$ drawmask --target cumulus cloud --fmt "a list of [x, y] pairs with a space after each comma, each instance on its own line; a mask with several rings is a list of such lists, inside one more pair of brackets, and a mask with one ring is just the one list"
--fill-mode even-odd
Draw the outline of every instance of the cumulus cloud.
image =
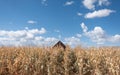
[[80, 38], [79, 38], [72, 36], [74, 37], [71, 37], [65, 38], [65, 43], [66, 43], [71, 46], [73, 47], [79, 45], [80, 45]]
[[116, 11], [108, 9], [107, 9], [102, 9], [100, 10], [88, 13], [85, 15], [85, 18], [99, 18], [108, 16], [112, 13]]
[[115, 35], [111, 37], [110, 37], [109, 41], [114, 42], [112, 43], [117, 43], [115, 42], [120, 43], [120, 35], [118, 34], [117, 34]]
[[[83, 0], [83, 2], [82, 2], [85, 7], [90, 10], [95, 10], [96, 5], [102, 6], [105, 5], [109, 5], [111, 3], [107, 0]], [[96, 4], [97, 3], [99, 4]]]
[[[18, 46], [19, 45], [29, 45], [27, 44], [31, 45], [29, 44], [35, 44], [33, 42], [43, 39], [43, 37], [41, 35], [46, 33], [46, 29], [44, 28], [40, 28], [42, 29], [26, 29], [22, 30], [12, 31], [0, 30], [0, 34], [1, 32], [0, 37], [0, 45], [6, 45], [4, 46], [9, 45], [17, 46], [16, 45]], [[44, 39], [45, 41], [45, 38]]]
[[90, 31], [85, 33], [85, 35], [91, 39], [92, 41], [97, 43], [98, 44], [102, 44], [106, 41], [105, 38], [106, 40], [106, 35], [104, 30], [100, 27], [95, 27], [94, 29]]
[[67, 1], [65, 4], [65, 6], [69, 6], [75, 3], [73, 2], [75, 1]]
[[26, 36], [30, 34], [32, 35], [33, 34], [42, 34], [46, 33], [46, 29], [44, 28], [40, 28], [42, 29], [35, 29], [25, 30], [27, 29], [22, 30], [12, 31], [0, 30], [0, 34], [1, 32], [0, 36], [4, 36], [15, 37], [21, 37]]
[[30, 21], [27, 21], [27, 23], [32, 24], [36, 24], [37, 22], [32, 20], [28, 20]]
[[34, 45], [37, 46], [52, 46], [59, 40], [57, 38], [53, 37], [46, 37], [38, 36], [40, 37], [35, 37], [36, 40], [34, 40]]
[[95, 9], [95, 5], [93, 4], [98, 0], [83, 0], [83, 2], [82, 2], [84, 6], [88, 9], [93, 10]]
[[[46, 29], [42, 27], [41, 29], [29, 29], [28, 27], [22, 30], [18, 30], [12, 31], [14, 30], [10, 31], [4, 30], [0, 30], [0, 46], [52, 46], [61, 39], [61, 35], [60, 34], [57, 38], [55, 37], [51, 37], [47, 36], [49, 37], [44, 37], [44, 35], [47, 31]], [[71, 45], [73, 47], [80, 44], [80, 41], [81, 35], [79, 34], [76, 35], [72, 37], [69, 37], [63, 38], [64, 43], [67, 44]]]
[[86, 25], [82, 23], [81, 26], [82, 30], [83, 28], [83, 33], [86, 37], [90, 38], [92, 42], [94, 42], [98, 44], [104, 44], [105, 42], [109, 42], [113, 43], [114, 42], [115, 43], [120, 42], [120, 35], [118, 34], [111, 36], [110, 36], [107, 34], [106, 34], [105, 30], [102, 30], [104, 29], [98, 26], [94, 27], [94, 29], [89, 31], [86, 31], [86, 27], [88, 27]]

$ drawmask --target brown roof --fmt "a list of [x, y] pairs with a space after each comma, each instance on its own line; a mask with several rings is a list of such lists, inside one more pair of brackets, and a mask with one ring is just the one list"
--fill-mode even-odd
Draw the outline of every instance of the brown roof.
[[64, 49], [67, 47], [60, 41], [58, 41], [53, 47], [53, 48], [56, 47], [62, 47]]

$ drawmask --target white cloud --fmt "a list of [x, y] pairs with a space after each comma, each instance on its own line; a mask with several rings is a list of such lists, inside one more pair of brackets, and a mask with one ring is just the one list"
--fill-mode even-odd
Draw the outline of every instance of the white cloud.
[[76, 34], [77, 37], [80, 38], [83, 36], [80, 34]]
[[36, 24], [37, 22], [32, 20], [28, 20], [30, 21], [27, 21], [27, 23], [32, 24]]
[[[31, 29], [27, 28], [27, 29], [12, 31], [0, 30], [0, 46], [52, 46], [58, 41], [61, 39], [61, 35], [60, 34], [57, 38], [53, 37], [44, 37], [44, 35], [42, 35], [46, 33], [46, 29], [45, 28], [37, 29]], [[68, 44], [72, 46], [73, 47], [80, 44], [80, 40], [81, 36], [82, 35], [78, 34], [72, 37], [63, 38], [65, 44]]]
[[97, 18], [109, 16], [111, 13], [116, 12], [114, 10], [106, 9], [100, 9], [102, 10], [95, 11], [91, 13], [87, 13], [85, 16], [85, 18]]
[[40, 37], [35, 37], [36, 40], [34, 40], [34, 45], [37, 46], [52, 46], [59, 40], [57, 38], [53, 37], [46, 37], [38, 36]]
[[83, 0], [83, 2], [82, 2], [84, 6], [88, 9], [93, 10], [95, 9], [95, 5], [93, 4], [98, 0]]
[[92, 40], [92, 41], [97, 43], [98, 44], [103, 44], [106, 40], [106, 35], [104, 31], [101, 27], [95, 27], [94, 30], [90, 31], [84, 34]]
[[79, 12], [77, 14], [78, 16], [82, 16], [83, 14]]
[[36, 39], [34, 40], [39, 41], [43, 40], [45, 39], [41, 36], [38, 36], [34, 38]]
[[120, 42], [120, 35], [118, 34], [112, 36], [108, 36], [108, 34], [106, 34], [105, 30], [104, 30], [100, 27], [98, 26], [94, 27], [94, 29], [90, 31], [88, 31], [84, 30], [88, 27], [83, 23], [82, 22], [81, 26], [83, 30], [84, 33], [83, 33], [86, 37], [90, 38], [92, 42], [94, 42], [98, 44], [104, 44], [106, 42], [114, 43], [113, 42], [115, 43]]
[[73, 47], [79, 45], [80, 45], [80, 38], [74, 37], [75, 36], [71, 37], [65, 38], [65, 43]]
[[90, 10], [95, 10], [95, 8], [97, 4], [96, 4], [97, 2], [99, 6], [107, 5], [105, 6], [107, 6], [111, 3], [107, 0], [83, 0], [83, 2], [82, 2], [85, 7]]
[[46, 29], [42, 27], [40, 30], [36, 29], [30, 30], [31, 33], [36, 34], [42, 34], [46, 33]]
[[65, 4], [65, 6], [68, 6], [74, 4], [74, 1], [67, 1]]
[[99, 6], [106, 5], [107, 6], [111, 3], [107, 0], [99, 0], [98, 3]]
[[11, 31], [0, 30], [0, 34], [1, 32], [0, 36], [4, 36], [15, 37], [22, 37], [32, 34], [36, 35], [34, 34], [42, 34], [46, 33], [46, 29], [44, 28], [40, 28], [42, 29], [37, 29], [25, 30], [27, 29], [23, 30]]
[[120, 43], [120, 35], [118, 34], [117, 34], [113, 36], [108, 39], [108, 41], [110, 41], [114, 43], [117, 43], [115, 42]]
[[88, 28], [87, 27], [84, 23], [81, 23], [81, 26], [83, 30], [83, 32], [87, 32]]
[[39, 38], [37, 37], [42, 35], [40, 34], [45, 34], [46, 33], [46, 29], [44, 28], [40, 28], [42, 29], [26, 29], [22, 30], [12, 31], [0, 30], [0, 34], [1, 32], [0, 37], [0, 45], [6, 45], [4, 46], [9, 45], [17, 46], [20, 45], [26, 45], [31, 44], [35, 41], [40, 39], [40, 36]]
[[[92, 40], [92, 42], [96, 42], [98, 44], [103, 44], [106, 40], [105, 41], [106, 37], [105, 32], [101, 27], [95, 27], [93, 30], [89, 31], [85, 31], [84, 29], [86, 29], [82, 27], [82, 23], [81, 26], [83, 30], [85, 36], [86, 36]], [[87, 29], [87, 27], [84, 23], [84, 27], [86, 27]]]

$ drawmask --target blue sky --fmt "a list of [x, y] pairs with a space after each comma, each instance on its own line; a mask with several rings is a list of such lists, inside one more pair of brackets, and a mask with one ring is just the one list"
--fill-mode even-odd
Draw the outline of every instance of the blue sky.
[[80, 45], [87, 46], [95, 46], [99, 45], [112, 46], [120, 46], [120, 21], [119, 23], [120, 17], [120, 10], [119, 5], [120, 1], [116, 0], [0, 0], [0, 45], [11, 45], [15, 46], [28, 45], [33, 45], [37, 46], [42, 45], [51, 45], [55, 43], [59, 40], [63, 41], [63, 42], [72, 46]]

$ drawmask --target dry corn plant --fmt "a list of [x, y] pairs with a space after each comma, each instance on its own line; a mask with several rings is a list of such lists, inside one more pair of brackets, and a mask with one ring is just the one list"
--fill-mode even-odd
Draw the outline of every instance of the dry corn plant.
[[120, 75], [120, 48], [118, 47], [110, 47], [92, 48], [83, 48], [79, 46], [74, 48], [67, 47], [66, 50], [65, 50], [58, 48], [50, 48], [46, 47], [41, 48], [37, 47], [0, 47], [0, 75]]

